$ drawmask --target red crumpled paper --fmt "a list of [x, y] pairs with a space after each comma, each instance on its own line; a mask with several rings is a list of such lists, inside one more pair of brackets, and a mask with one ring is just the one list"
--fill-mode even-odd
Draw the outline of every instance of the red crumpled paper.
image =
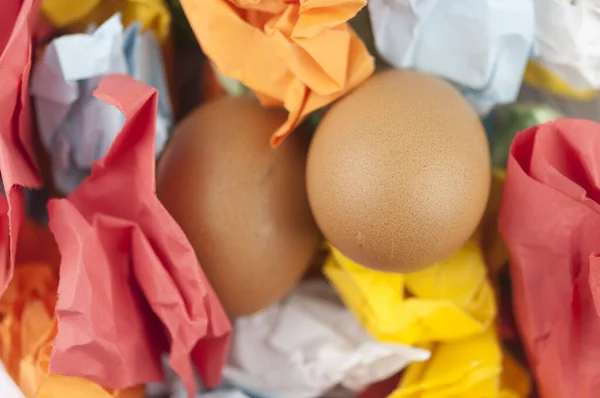
[[54, 199], [49, 204], [50, 226], [62, 255], [56, 312], [58, 317], [58, 332], [50, 362], [50, 372], [62, 375], [84, 377], [107, 388], [122, 388], [163, 379], [159, 354], [170, 345], [170, 364], [183, 380], [192, 397], [195, 390], [192, 362], [196, 365], [204, 385], [210, 387], [220, 384], [222, 367], [228, 354], [231, 326], [215, 294], [204, 275], [192, 248], [181, 229], [162, 206], [155, 195], [155, 127], [158, 95], [156, 90], [125, 76], [113, 75], [102, 81], [95, 94], [99, 98], [115, 106], [125, 114], [126, 122], [107, 155], [94, 164], [91, 175], [65, 199]]
[[600, 124], [584, 120], [562, 119], [525, 130], [518, 134], [511, 147], [499, 224], [511, 256], [511, 271], [515, 314], [531, 364], [537, 378], [541, 396], [545, 398], [600, 398], [600, 326], [599, 305], [594, 306], [594, 296], [600, 297], [600, 267], [599, 262], [600, 242]]
[[13, 275], [17, 242], [24, 216], [23, 187], [39, 187], [41, 183], [32, 145], [32, 135], [28, 89], [32, 53], [33, 49], [31, 38], [33, 28], [39, 13], [39, 2], [32, 0], [2, 0], [0, 16], [0, 173], [6, 197], [0, 194], [0, 297], [6, 289]]

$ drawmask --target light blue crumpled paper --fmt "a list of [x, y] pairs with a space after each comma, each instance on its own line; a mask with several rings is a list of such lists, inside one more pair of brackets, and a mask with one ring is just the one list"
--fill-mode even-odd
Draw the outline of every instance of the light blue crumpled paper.
[[158, 43], [150, 31], [142, 32], [139, 24], [133, 23], [124, 31], [120, 15], [116, 14], [97, 28], [91, 27], [87, 34], [76, 34], [59, 37], [50, 43], [41, 59], [35, 65], [32, 73], [30, 92], [33, 98], [42, 143], [51, 155], [54, 181], [57, 188], [66, 194], [70, 193], [89, 175], [92, 164], [106, 154], [125, 121], [123, 114], [116, 108], [94, 97], [93, 93], [102, 78], [109, 74], [128, 74], [137, 80], [155, 87], [160, 92], [156, 128], [156, 153], [160, 153], [166, 142], [173, 118], [162, 57]]
[[527, 62], [533, 49], [535, 25], [533, 0], [369, 0], [368, 5], [376, 47], [382, 58], [396, 68], [412, 68], [443, 78], [455, 84], [475, 108], [480, 115], [486, 115], [495, 105], [513, 102], [517, 96]]

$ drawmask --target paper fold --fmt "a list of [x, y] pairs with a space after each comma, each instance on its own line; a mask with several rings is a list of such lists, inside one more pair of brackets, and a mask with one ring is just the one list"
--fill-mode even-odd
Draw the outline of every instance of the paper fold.
[[235, 322], [233, 346], [229, 362], [224, 371], [226, 381], [262, 397], [285, 398], [317, 398], [339, 385], [349, 390], [357, 392], [369, 385], [395, 374], [414, 361], [422, 361], [429, 358], [429, 352], [423, 349], [397, 344], [379, 342], [370, 337], [353, 315], [338, 300], [330, 286], [323, 280], [302, 282], [288, 298], [277, 304], [252, 316], [240, 318]]
[[329, 104], [358, 85], [374, 72], [374, 61], [363, 43], [346, 22], [366, 4], [366, 0], [303, 0], [290, 2], [283, 0], [260, 0], [256, 1], [236, 0], [182, 0], [181, 4], [204, 52], [214, 64], [218, 72], [228, 77], [236, 79], [252, 90], [265, 106], [284, 106], [289, 113], [287, 121], [272, 135], [271, 144], [275, 146], [300, 124], [310, 113]]
[[561, 119], [521, 131], [515, 138], [510, 152], [499, 225], [511, 257], [511, 271], [515, 315], [541, 395], [548, 398], [571, 397], [591, 398], [600, 395], [600, 368], [596, 365], [600, 359], [600, 318], [597, 305], [600, 292], [598, 258], [599, 247], [597, 237], [600, 232], [600, 171], [597, 160], [600, 149], [600, 125], [591, 121], [571, 119]]
[[155, 144], [154, 135], [158, 98], [157, 91], [124, 75], [112, 75], [102, 81], [95, 93], [98, 98], [116, 107], [125, 115], [125, 124], [107, 154], [93, 165], [91, 175], [65, 199], [54, 199], [49, 204], [50, 226], [61, 252], [59, 298], [56, 309], [59, 327], [50, 363], [52, 373], [83, 377], [109, 388], [121, 388], [161, 380], [160, 352], [170, 350], [170, 364], [183, 380], [191, 395], [195, 390], [193, 364], [197, 367], [203, 382], [208, 388], [219, 384], [229, 345], [230, 324], [216, 296], [203, 273], [191, 246], [180, 228], [155, 197]]
[[369, 0], [369, 8], [376, 47], [383, 59], [397, 68], [413, 68], [448, 80], [456, 85], [463, 93], [480, 115], [486, 115], [495, 105], [513, 102], [516, 98], [534, 41], [534, 15], [533, 0], [511, 0], [498, 2], [494, 0]]

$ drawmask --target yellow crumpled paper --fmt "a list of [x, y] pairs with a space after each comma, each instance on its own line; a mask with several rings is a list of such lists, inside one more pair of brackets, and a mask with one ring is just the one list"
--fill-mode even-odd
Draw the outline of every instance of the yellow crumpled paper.
[[432, 358], [425, 362], [411, 364], [404, 374], [398, 388], [387, 398], [521, 398], [528, 397], [530, 392], [530, 382], [526, 372], [508, 356], [504, 356], [494, 328], [492, 327], [483, 333], [474, 337], [455, 342], [439, 343], [430, 348], [432, 352]]
[[284, 106], [289, 112], [288, 119], [272, 136], [271, 143], [274, 147], [312, 112], [329, 104], [360, 84], [372, 74], [375, 66], [374, 60], [361, 40], [346, 22], [366, 5], [366, 0], [180, 0], [181, 4], [204, 52], [213, 63], [219, 73], [240, 81], [254, 92], [264, 106]]
[[332, 283], [343, 301], [355, 314], [368, 331], [378, 340], [420, 346], [432, 351], [432, 358], [426, 362], [413, 364], [405, 371], [400, 385], [389, 398], [526, 398], [529, 390], [529, 378], [526, 372], [515, 363], [505, 358], [493, 323], [497, 314], [496, 300], [477, 239], [474, 239], [445, 261], [419, 272], [408, 274], [383, 273], [360, 266], [347, 258], [334, 248], [324, 267], [324, 273]]
[[98, 26], [119, 11], [122, 15], [124, 26], [136, 21], [140, 23], [143, 29], [150, 29], [154, 32], [161, 43], [168, 37], [171, 23], [171, 14], [163, 0], [43, 0], [42, 11], [52, 25], [57, 28], [66, 30], [72, 33], [84, 32], [92, 22]]
[[396, 274], [379, 272], [360, 266], [344, 256], [334, 248], [324, 267], [324, 273], [333, 284], [344, 302], [354, 313], [372, 335], [378, 340], [410, 345], [433, 341], [455, 341], [482, 333], [489, 327], [496, 315], [496, 304], [493, 290], [487, 278], [487, 271], [480, 251], [476, 243], [468, 242], [463, 248], [445, 261], [422, 271], [409, 274]]
[[530, 61], [527, 66], [524, 76], [524, 81], [528, 84], [536, 88], [547, 92], [554, 95], [571, 98], [576, 100], [585, 101], [593, 99], [598, 95], [598, 91], [594, 89], [579, 90], [571, 86], [561, 78], [538, 63], [534, 61]]
[[140, 398], [144, 396], [144, 387], [140, 386], [123, 390], [107, 390], [96, 384], [85, 379], [49, 374], [48, 369], [49, 358], [52, 350], [52, 343], [57, 331], [57, 321], [53, 315], [56, 302], [58, 280], [53, 266], [43, 263], [26, 263], [17, 265], [13, 279], [7, 290], [0, 300], [0, 313], [3, 317], [0, 323], [0, 357], [6, 366], [8, 372], [15, 381], [26, 398]]

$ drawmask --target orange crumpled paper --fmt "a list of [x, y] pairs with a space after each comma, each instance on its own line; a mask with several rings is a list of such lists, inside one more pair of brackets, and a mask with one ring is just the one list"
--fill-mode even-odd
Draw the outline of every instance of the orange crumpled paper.
[[123, 111], [126, 122], [107, 155], [95, 163], [90, 176], [66, 198], [53, 200], [48, 204], [50, 224], [62, 256], [56, 313], [58, 318], [58, 331], [50, 361], [51, 373], [86, 378], [108, 388], [121, 388], [162, 380], [161, 352], [170, 347], [170, 365], [183, 380], [191, 396], [196, 391], [192, 362], [196, 365], [204, 385], [210, 388], [220, 383], [222, 367], [228, 354], [231, 326], [215, 294], [203, 273], [191, 245], [180, 228], [155, 196], [155, 129], [158, 95], [156, 90], [123, 75], [112, 75], [101, 82], [94, 95]]
[[78, 398], [83, 396], [87, 398], [141, 398], [144, 394], [144, 386], [137, 386], [129, 389], [109, 391], [92, 382], [84, 379], [48, 374], [48, 358], [52, 349], [52, 342], [57, 330], [56, 320], [53, 316], [58, 282], [54, 267], [44, 263], [19, 263], [16, 268], [14, 278], [0, 301], [0, 313], [4, 317], [0, 322], [0, 358], [26, 398]]
[[600, 124], [587, 120], [562, 119], [524, 130], [516, 136], [511, 147], [499, 220], [499, 226], [510, 254], [514, 309], [517, 321], [532, 368], [537, 378], [540, 394], [545, 398], [595, 398], [600, 396], [600, 298], [600, 165]]
[[347, 23], [366, 4], [367, 0], [180, 0], [181, 4], [204, 52], [223, 75], [239, 80], [256, 94], [263, 106], [283, 106], [289, 111], [288, 120], [272, 135], [271, 144], [275, 147], [310, 113], [327, 105], [357, 86], [374, 72], [374, 60], [361, 40]]
[[32, 51], [32, 30], [38, 16], [39, 4], [36, 0], [3, 0], [0, 15], [0, 173], [6, 197], [0, 194], [0, 297], [7, 287], [12, 277], [15, 260], [16, 247], [20, 229], [24, 216], [23, 187], [39, 187], [41, 183], [32, 145], [32, 132], [30, 118], [30, 104], [28, 90]]

